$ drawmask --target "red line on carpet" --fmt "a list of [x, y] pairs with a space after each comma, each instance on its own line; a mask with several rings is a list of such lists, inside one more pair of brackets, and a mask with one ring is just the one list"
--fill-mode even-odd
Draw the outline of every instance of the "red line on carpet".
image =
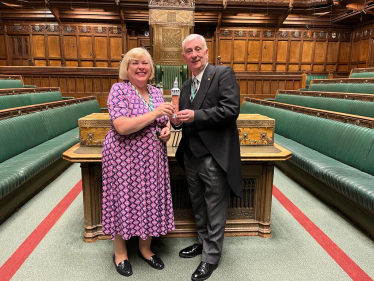
[[68, 193], [47, 216], [35, 229], [26, 239], [13, 254], [3, 265], [0, 269], [0, 274], [1, 280], [10, 280], [45, 236], [55, 224], [64, 213], [71, 204], [76, 198], [82, 190], [82, 184], [81, 179]]
[[322, 247], [353, 280], [361, 281], [372, 280], [353, 260], [338, 247], [335, 243], [296, 206], [275, 186], [273, 186], [273, 195], [283, 206], [304, 228]]

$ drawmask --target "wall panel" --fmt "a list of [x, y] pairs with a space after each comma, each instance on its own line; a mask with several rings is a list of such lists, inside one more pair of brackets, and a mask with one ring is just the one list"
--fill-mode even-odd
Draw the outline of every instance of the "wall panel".
[[60, 38], [59, 36], [51, 35], [47, 37], [48, 47], [49, 58], [61, 58], [60, 40]]
[[45, 39], [44, 35], [35, 35], [32, 37], [33, 51], [33, 56], [36, 57], [44, 57], [46, 56]]

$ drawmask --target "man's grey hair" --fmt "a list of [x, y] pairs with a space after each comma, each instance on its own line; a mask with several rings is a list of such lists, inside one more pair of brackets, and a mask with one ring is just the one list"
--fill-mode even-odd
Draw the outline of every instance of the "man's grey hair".
[[204, 50], [208, 49], [207, 48], [207, 46], [206, 41], [204, 37], [198, 34], [191, 34], [189, 35], [183, 40], [182, 45], [183, 53], [184, 51], [184, 47], [186, 43], [191, 41], [197, 38], [201, 38], [200, 39], [203, 43]]

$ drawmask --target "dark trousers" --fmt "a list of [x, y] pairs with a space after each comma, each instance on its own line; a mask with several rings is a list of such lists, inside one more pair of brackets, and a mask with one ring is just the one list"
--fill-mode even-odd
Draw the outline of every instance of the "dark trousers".
[[186, 177], [188, 184], [190, 196], [195, 217], [195, 221], [199, 239], [198, 243], [203, 245], [202, 261], [213, 264], [217, 264], [221, 257], [227, 214], [229, 194], [230, 189], [227, 180], [226, 174], [210, 154], [204, 156], [197, 159], [193, 156], [189, 158], [185, 153], [184, 158]]

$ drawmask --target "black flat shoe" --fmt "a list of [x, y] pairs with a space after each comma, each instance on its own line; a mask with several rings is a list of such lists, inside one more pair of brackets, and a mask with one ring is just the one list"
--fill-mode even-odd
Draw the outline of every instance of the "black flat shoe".
[[128, 260], [124, 260], [122, 261], [117, 265], [115, 261], [115, 255], [113, 255], [113, 261], [117, 271], [120, 274], [127, 277], [131, 276], [133, 274], [131, 265], [129, 261]]
[[198, 267], [192, 275], [191, 278], [192, 281], [202, 281], [208, 279], [216, 268], [217, 268], [218, 265], [216, 264], [210, 264], [205, 262], [201, 262]]
[[139, 252], [139, 257], [145, 261], [152, 267], [156, 269], [161, 270], [164, 268], [164, 264], [160, 257], [159, 257], [156, 255], [151, 256], [150, 260], [148, 260], [142, 255], [140, 251]]
[[179, 252], [179, 256], [183, 258], [192, 258], [197, 256], [198, 255], [202, 254], [202, 249], [203, 249], [202, 245], [198, 244], [194, 244], [190, 246], [183, 249]]

